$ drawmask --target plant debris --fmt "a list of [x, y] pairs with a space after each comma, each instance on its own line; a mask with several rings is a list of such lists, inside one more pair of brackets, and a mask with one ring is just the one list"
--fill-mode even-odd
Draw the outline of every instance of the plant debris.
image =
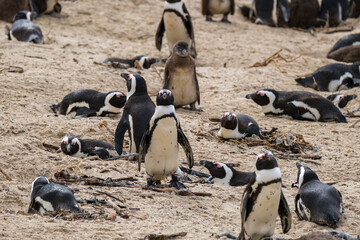
[[183, 237], [187, 235], [187, 233], [185, 232], [179, 232], [181, 233], [171, 234], [150, 234], [146, 236], [145, 236], [144, 240], [163, 240], [174, 239], [179, 237]]

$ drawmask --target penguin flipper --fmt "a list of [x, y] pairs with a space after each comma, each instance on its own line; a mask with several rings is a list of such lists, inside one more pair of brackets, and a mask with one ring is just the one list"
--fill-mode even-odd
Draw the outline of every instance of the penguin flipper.
[[150, 128], [149, 123], [147, 127], [147, 128], [142, 137], [139, 147], [138, 167], [138, 171], [142, 170], [141, 169], [141, 164], [144, 160], [145, 162], [145, 156], [148, 150], [149, 144], [148, 137], [150, 132]]
[[312, 76], [308, 76], [310, 77], [300, 78], [296, 78], [295, 81], [301, 85], [306, 87], [310, 87], [316, 89], [316, 85], [317, 85], [315, 78]]
[[192, 149], [187, 138], [186, 137], [181, 128], [179, 124], [177, 129], [178, 135], [178, 142], [183, 148], [186, 154], [188, 160], [188, 164], [190, 169], [193, 167], [194, 163], [194, 159]]
[[289, 0], [278, 0], [279, 3], [282, 11], [285, 22], [289, 22], [290, 16], [290, 7], [288, 1]]
[[249, 214], [248, 209], [249, 206], [248, 205], [249, 197], [252, 193], [251, 182], [252, 184], [255, 180], [255, 176], [253, 174], [252, 178], [247, 186], [244, 191], [241, 204], [241, 231], [239, 235], [239, 240], [245, 240], [245, 226], [244, 228], [245, 222]]
[[261, 134], [258, 126], [254, 124], [253, 124], [247, 128], [246, 131], [247, 134], [250, 134], [250, 136], [255, 135], [259, 137], [260, 139], [264, 139], [264, 138]]
[[282, 191], [281, 192], [281, 196], [278, 211], [279, 216], [280, 216], [283, 233], [287, 233], [291, 228], [291, 222], [292, 224], [291, 217], [291, 213], [288, 204]]
[[128, 114], [124, 111], [121, 119], [116, 129], [115, 136], [115, 140], [114, 138], [115, 144], [115, 148], [118, 154], [121, 155], [122, 155], [123, 143], [125, 133], [128, 129], [129, 125], [129, 118]]
[[78, 109], [77, 108], [76, 115], [74, 116], [78, 116], [87, 117], [96, 116], [96, 111], [90, 109], [86, 107], [82, 107]]
[[108, 158], [110, 157], [110, 153], [105, 149], [101, 148], [103, 149], [92, 150], [94, 151], [89, 152], [89, 155], [92, 156], [97, 156], [103, 160]]
[[183, 6], [183, 12], [184, 12], [186, 16], [186, 20], [187, 20], [185, 24], [187, 31], [188, 34], [191, 40], [191, 54], [193, 58], [196, 58], [197, 56], [196, 48], [195, 43], [194, 30], [192, 22], [191, 17], [184, 3]]
[[163, 89], [168, 89], [169, 81], [170, 80], [169, 77], [169, 72], [167, 68], [165, 70], [164, 80]]
[[298, 207], [298, 201], [300, 201], [300, 194], [297, 194], [294, 201], [295, 203], [295, 212], [297, 215], [299, 219], [300, 220], [304, 220], [304, 219], [300, 213]]
[[162, 18], [158, 26], [155, 38], [156, 48], [160, 51], [161, 51], [162, 45], [162, 41], [165, 30], [164, 19], [162, 15]]
[[197, 79], [196, 68], [194, 64], [194, 75], [196, 86], [196, 91], [198, 104], [200, 104], [200, 95], [199, 84]]

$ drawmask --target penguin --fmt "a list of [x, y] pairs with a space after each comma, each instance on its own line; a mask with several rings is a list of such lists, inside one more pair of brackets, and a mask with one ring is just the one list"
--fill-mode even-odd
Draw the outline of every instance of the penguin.
[[[100, 62], [102, 64], [106, 64], [110, 62], [114, 68], [122, 68], [124, 69], [129, 68], [140, 68], [141, 70], [144, 69], [148, 69], [150, 68], [152, 64], [159, 62], [160, 60], [156, 58], [152, 58], [145, 56], [137, 56], [131, 59], [112, 58], [108, 58]], [[138, 64], [135, 63], [137, 62]]]
[[63, 185], [52, 183], [44, 176], [40, 176], [35, 179], [32, 183], [31, 195], [30, 197], [31, 199], [28, 210], [28, 213], [38, 213], [43, 214], [46, 212], [55, 212], [61, 210], [67, 210], [73, 213], [78, 213], [82, 212], [78, 204], [75, 199], [74, 195], [73, 190]]
[[338, 108], [329, 100], [317, 94], [303, 91], [294, 91], [292, 92], [278, 91], [271, 89], [262, 89], [255, 93], [246, 95], [246, 99], [251, 99], [263, 108], [265, 115], [271, 115], [288, 116], [298, 120], [305, 120], [326, 122], [331, 121], [342, 122], [347, 123], [346, 119]]
[[343, 47], [355, 45], [360, 45], [360, 33], [355, 33], [357, 34], [353, 34], [347, 35], [339, 39], [334, 45], [329, 52], [328, 55], [329, 57], [329, 54]]
[[164, 79], [163, 88], [172, 91], [174, 98], [174, 106], [179, 107], [190, 104], [190, 110], [195, 111], [201, 111], [194, 106], [197, 101], [200, 105], [200, 95], [199, 84], [197, 78], [195, 62], [193, 58], [189, 54], [189, 50], [187, 42], [179, 41], [174, 47], [173, 51], [171, 55], [167, 60], [165, 66], [164, 75]]
[[41, 30], [39, 26], [31, 21], [32, 19], [32, 13], [28, 11], [20, 11], [19, 13], [15, 15], [13, 23], [8, 33], [8, 39], [11, 40], [16, 40], [26, 42], [38, 43], [36, 44], [42, 43], [43, 39], [42, 31]]
[[291, 0], [290, 5], [290, 17], [289, 24], [291, 27], [300, 28], [306, 29], [311, 28], [316, 26], [318, 17], [320, 12], [320, 8], [318, 0]]
[[351, 65], [347, 65], [338, 63], [326, 65], [320, 68], [315, 71], [309, 76], [295, 79], [296, 82], [306, 87], [310, 87], [316, 89], [314, 90], [334, 92], [338, 91], [348, 89], [359, 86], [360, 80], [360, 62], [357, 62]]
[[282, 191], [282, 183], [281, 172], [276, 160], [271, 152], [265, 152], [258, 155], [256, 162], [256, 170], [245, 190], [242, 197], [241, 214], [241, 231], [239, 236], [239, 240], [251, 239], [254, 240], [259, 240], [265, 237], [271, 237], [274, 233], [277, 214], [279, 214], [281, 222], [283, 233], [287, 233], [291, 227], [291, 212]]
[[102, 159], [106, 159], [108, 158], [117, 156], [115, 149], [111, 144], [97, 140], [89, 139], [80, 139], [76, 137], [72, 136], [65, 136], [61, 142], [61, 150], [64, 154], [69, 155], [73, 157], [80, 157], [97, 156]]
[[260, 132], [259, 127], [256, 121], [251, 117], [247, 115], [243, 114], [235, 114], [230, 112], [226, 112], [223, 116], [220, 121], [221, 122], [221, 126], [219, 131], [217, 135], [222, 138], [226, 138], [227, 139], [231, 138], [234, 139], [241, 138], [250, 137], [254, 135], [258, 136], [260, 139], [264, 139]]
[[328, 23], [330, 27], [334, 27], [339, 26], [340, 22], [344, 21], [348, 18], [350, 10], [350, 5], [348, 0], [322, 0], [321, 5], [318, 23], [317, 22], [317, 27], [321, 27], [326, 26], [327, 22]]
[[247, 185], [250, 181], [251, 177], [253, 176], [254, 172], [241, 172], [236, 170], [232, 167], [224, 163], [216, 162], [213, 163], [209, 161], [204, 160], [200, 160], [200, 164], [208, 169], [211, 175], [211, 177], [206, 181], [213, 181], [214, 183], [215, 184], [225, 186], [242, 186]]
[[326, 98], [333, 102], [333, 104], [339, 108], [340, 109], [344, 108], [348, 103], [350, 101], [358, 97], [354, 93], [353, 95], [337, 94], [333, 94], [331, 95], [330, 95]]
[[128, 129], [130, 141], [130, 153], [139, 153], [139, 148], [141, 140], [146, 130], [148, 124], [155, 110], [155, 105], [150, 98], [147, 91], [147, 86], [144, 78], [137, 74], [121, 73], [121, 77], [125, 79], [126, 81], [128, 91], [127, 100], [125, 104], [122, 116], [120, 121], [117, 126], [115, 134], [115, 148], [118, 154], [121, 155], [123, 150], [123, 142], [125, 133]]
[[87, 89], [81, 89], [83, 90], [78, 90], [66, 95], [60, 103], [51, 105], [50, 107], [56, 115], [57, 114], [67, 115], [73, 112], [76, 112], [76, 116], [90, 117], [91, 116], [114, 116], [120, 113], [121, 109], [125, 104], [126, 100], [126, 96], [123, 92], [117, 91], [113, 91], [106, 93], [102, 93], [95, 90]]
[[175, 111], [174, 102], [174, 97], [169, 89], [161, 89], [158, 94], [156, 100], [157, 105], [140, 143], [140, 156], [138, 159], [138, 164], [139, 172], [141, 169], [141, 163], [144, 159], [146, 172], [148, 176], [147, 181], [147, 187], [155, 187], [154, 182], [158, 182], [170, 175], [172, 176], [170, 187], [174, 187], [178, 189], [185, 188], [185, 185], [179, 182], [175, 173], [177, 172], [179, 164], [179, 144], [184, 148], [190, 169], [193, 167], [194, 163], [193, 153], [189, 142], [182, 130]]
[[322, 183], [316, 173], [308, 167], [304, 166], [297, 162], [296, 165], [298, 169], [297, 182], [292, 185], [292, 187], [298, 187], [299, 190], [295, 198], [295, 211], [299, 219], [314, 222], [320, 225], [326, 225], [332, 228], [337, 228], [342, 214], [344, 211], [341, 193], [334, 187], [324, 183]]
[[346, 46], [332, 52], [327, 55], [327, 58], [334, 59], [334, 60], [343, 62], [352, 63], [359, 61], [360, 61], [360, 45], [349, 45], [351, 46]]
[[187, 42], [190, 47], [192, 57], [196, 58], [197, 54], [196, 50], [194, 32], [192, 21], [189, 13], [187, 9], [183, 0], [165, 0], [164, 9], [161, 20], [158, 26], [155, 38], [156, 48], [161, 52], [162, 44], [162, 39], [165, 31], [166, 35], [170, 54], [173, 49], [175, 44], [179, 41], [183, 41]]
[[235, 4], [235, 0], [202, 0], [202, 14], [206, 16], [206, 21], [213, 21], [212, 19], [212, 15], [217, 14], [223, 14], [223, 18], [222, 18], [221, 22], [227, 23], [231, 23], [228, 19], [229, 14], [233, 15], [234, 14]]
[[285, 27], [288, 25], [290, 16], [290, 8], [288, 0], [253, 0], [251, 8], [244, 6], [240, 7], [241, 13], [247, 18], [254, 21], [256, 24], [260, 24], [265, 25], [276, 27]]
[[[62, 7], [58, 1], [59, 0], [30, 0], [30, 3], [31, 1], [33, 11], [37, 13], [38, 16], [42, 14], [59, 14], [61, 12], [62, 8]], [[57, 15], [53, 15], [55, 16]]]
[[349, 18], [358, 18], [360, 15], [360, 0], [350, 0], [350, 9]]

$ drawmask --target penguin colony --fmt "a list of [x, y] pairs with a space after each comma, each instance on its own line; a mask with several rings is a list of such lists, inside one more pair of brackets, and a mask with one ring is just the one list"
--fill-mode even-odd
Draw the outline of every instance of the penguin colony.
[[[189, 105], [191, 111], [207, 111], [195, 107], [196, 103], [200, 105], [200, 88], [196, 72], [196, 58], [198, 53], [195, 44], [195, 36], [190, 14], [182, 0], [166, 0], [160, 22], [155, 37], [155, 46], [160, 51], [162, 47], [162, 38], [165, 33], [170, 54], [165, 64], [162, 88], [156, 95], [156, 106], [148, 94], [147, 84], [152, 84], [139, 74], [131, 73], [121, 73], [121, 77], [126, 81], [127, 94], [119, 91], [104, 93], [89, 89], [78, 90], [65, 96], [60, 103], [52, 105], [51, 108], [56, 114], [65, 115], [75, 111], [76, 116], [92, 116], [107, 117], [122, 114], [115, 132], [114, 145], [92, 139], [82, 139], [72, 136], [64, 136], [59, 147], [64, 154], [76, 157], [100, 156], [101, 160], [123, 154], [125, 133], [129, 132], [129, 153], [139, 153], [138, 162], [139, 172], [143, 164], [147, 177], [147, 187], [154, 188], [163, 180], [171, 176], [170, 187], [187, 188], [179, 179], [179, 144], [183, 149], [190, 169], [197, 160], [193, 153], [190, 142], [181, 128], [180, 119], [176, 113], [176, 108]], [[225, 163], [202, 160], [198, 162], [210, 171], [211, 176], [207, 181], [224, 186], [246, 186], [241, 201], [241, 222], [237, 224], [240, 231], [238, 239], [260, 239], [274, 236], [277, 215], [279, 215], [283, 233], [290, 232], [292, 224], [291, 211], [283, 193], [281, 168], [271, 152], [266, 151], [256, 157], [253, 171], [240, 172]], [[302, 91], [279, 91], [272, 89], [261, 89], [253, 93], [249, 93], [246, 97], [262, 107], [265, 115], [289, 116], [296, 120], [347, 122], [340, 109], [344, 108], [349, 101], [355, 99], [356, 95], [333, 94], [326, 98], [314, 93]], [[321, 182], [315, 172], [306, 166], [296, 163], [298, 171], [296, 184], [299, 190], [294, 200], [296, 216], [300, 219], [335, 228], [341, 225], [341, 217], [344, 212], [342, 194], [335, 188]], [[62, 185], [51, 183], [46, 176], [40, 176], [33, 180], [28, 213], [54, 211], [65, 209], [75, 213], [81, 212], [72, 190]], [[359, 86], [359, 61], [351, 65], [337, 64], [330, 64], [318, 69], [308, 77], [295, 79], [299, 84], [321, 91], [335, 92]], [[249, 18], [255, 16], [255, 23], [273, 26], [282, 26], [295, 21], [291, 17], [290, 4], [285, 0], [276, 0], [268, 1], [254, 0], [254, 9], [250, 9]], [[226, 112], [222, 115], [218, 137], [232, 139], [250, 137], [263, 139], [258, 123], [249, 115]], [[37, 43], [43, 42], [40, 28], [31, 21], [31, 12], [21, 11], [15, 17], [8, 38]], [[234, 0], [202, 0], [202, 12], [206, 17], [206, 21], [213, 21], [213, 15], [222, 15], [221, 23], [231, 23], [228, 19], [228, 14], [234, 14]], [[350, 7], [347, 1], [323, 1], [320, 10], [320, 19], [325, 19], [324, 12], [334, 12], [329, 25], [337, 25], [348, 17]], [[135, 61], [139, 62], [142, 69], [149, 69], [158, 59], [141, 56], [128, 60], [110, 57], [102, 62], [121, 63], [127, 68], [136, 68]], [[344, 45], [355, 45], [356, 37], [352, 37], [351, 43], [339, 41], [330, 52], [338, 51]], [[18, 34], [22, 27], [31, 29], [31, 35]]]

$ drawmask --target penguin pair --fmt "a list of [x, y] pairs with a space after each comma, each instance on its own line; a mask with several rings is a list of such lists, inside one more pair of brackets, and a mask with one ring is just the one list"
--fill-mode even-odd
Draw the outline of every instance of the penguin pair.
[[112, 63], [110, 64], [115, 68], [123, 68], [121, 69], [131, 68], [148, 69], [150, 68], [152, 64], [159, 62], [160, 60], [156, 58], [152, 58], [145, 56], [137, 56], [131, 59], [112, 58], [108, 58], [100, 62], [102, 64]]
[[32, 22], [32, 13], [28, 11], [21, 11], [15, 15], [14, 20], [12, 26], [9, 30], [8, 35], [8, 39], [11, 40], [16, 40], [26, 42], [38, 43], [42, 43], [43, 39], [42, 31], [38, 25]]
[[117, 156], [115, 149], [111, 144], [97, 140], [89, 139], [80, 139], [73, 136], [67, 136], [62, 139], [61, 144], [61, 150], [64, 154], [69, 155], [73, 157], [80, 157], [97, 156], [102, 159], [106, 159], [108, 158]]
[[196, 58], [197, 54], [196, 50], [194, 32], [192, 21], [189, 13], [187, 9], [183, 0], [165, 0], [164, 9], [161, 20], [158, 26], [155, 38], [155, 44], [157, 49], [161, 52], [162, 44], [162, 39], [165, 31], [166, 35], [170, 54], [174, 47], [177, 42], [182, 41], [186, 42], [190, 47], [190, 52], [192, 57]]
[[202, 0], [201, 4], [202, 14], [206, 16], [206, 21], [213, 21], [212, 16], [216, 14], [223, 14], [223, 19], [222, 17], [221, 22], [227, 23], [231, 23], [228, 19], [229, 14], [233, 15], [234, 14], [235, 4], [235, 0]]
[[247, 185], [250, 181], [250, 180], [254, 173], [252, 172], [243, 172], [235, 170], [234, 168], [224, 163], [216, 162], [212, 162], [204, 160], [200, 160], [200, 165], [206, 167], [211, 175], [212, 176], [207, 179], [208, 182], [212, 182], [215, 184], [223, 186], [240, 186]]
[[284, 92], [286, 91], [278, 91], [271, 89], [263, 89], [254, 93], [246, 95], [246, 99], [252, 99], [256, 103], [262, 107], [265, 114], [266, 115], [290, 116], [294, 119], [301, 120], [320, 121], [324, 122], [331, 121], [342, 122], [347, 123], [346, 119], [338, 108], [329, 100], [319, 95], [313, 93], [302, 91]]
[[314, 222], [321, 225], [326, 225], [332, 228], [337, 228], [342, 214], [344, 211], [341, 193], [335, 188], [320, 181], [316, 173], [308, 167], [304, 166], [297, 162], [296, 165], [298, 169], [297, 182], [293, 184], [293, 188], [298, 186], [299, 190], [295, 198], [295, 211], [299, 219]]
[[310, 76], [295, 79], [295, 81], [302, 85], [306, 87], [310, 87], [320, 91], [328, 91], [333, 92], [348, 89], [359, 86], [360, 80], [360, 61], [350, 65], [341, 64], [337, 63], [333, 64], [329, 64], [322, 67], [313, 72]]
[[106, 93], [102, 93], [95, 90], [87, 89], [82, 89], [71, 93], [65, 96], [61, 102], [57, 104], [53, 104], [51, 107], [55, 114], [67, 115], [73, 112], [76, 112], [76, 116], [90, 117], [91, 116], [113, 116], [119, 114], [121, 109], [125, 104], [126, 100], [126, 96], [123, 92], [117, 91], [113, 91]]
[[322, 0], [321, 3], [321, 7], [319, 16], [319, 20], [317, 26], [323, 27], [328, 25], [330, 27], [334, 27], [338, 26], [341, 22], [345, 21], [348, 17], [350, 12], [350, 9], [349, 0]]
[[255, 240], [259, 240], [263, 238], [271, 238], [274, 233], [277, 215], [280, 216], [283, 233], [287, 233], [291, 227], [291, 213], [288, 205], [282, 190], [282, 181], [281, 172], [276, 160], [270, 151], [257, 155], [256, 164], [256, 169], [252, 177], [243, 194], [241, 206], [241, 231], [238, 239], [241, 240], [250, 239]]
[[62, 210], [67, 210], [73, 213], [80, 213], [81, 210], [76, 201], [74, 195], [73, 190], [65, 186], [58, 184], [52, 183], [44, 176], [40, 176], [33, 181], [32, 186], [30, 199], [31, 199], [28, 210], [28, 213], [37, 213], [43, 214], [46, 212], [52, 212]]
[[286, 27], [288, 24], [290, 16], [290, 8], [288, 0], [253, 0], [250, 8], [246, 6], [240, 7], [241, 13], [247, 18], [254, 21], [256, 24], [260, 24], [265, 25], [276, 27]]
[[218, 136], [222, 138], [229, 139], [236, 139], [241, 138], [250, 137], [254, 135], [259, 137], [260, 139], [264, 139], [260, 132], [259, 127], [256, 121], [251, 117], [247, 115], [243, 114], [235, 114], [230, 112], [226, 112], [223, 116], [220, 121], [221, 123], [221, 127], [218, 133]]
[[359, 33], [357, 34], [353, 34], [345, 36], [338, 40], [334, 45], [327, 55], [327, 58], [333, 59], [338, 61], [347, 62], [353, 62], [360, 61], [360, 35]]
[[175, 111], [174, 102], [174, 97], [170, 90], [164, 89], [159, 91], [156, 100], [157, 105], [154, 113], [149, 122], [145, 133], [142, 138], [140, 145], [140, 156], [138, 160], [138, 164], [139, 172], [141, 169], [141, 163], [144, 159], [146, 172], [148, 176], [147, 183], [147, 187], [155, 187], [154, 183], [156, 183], [164, 179], [170, 174], [172, 177], [170, 187], [174, 187], [178, 189], [186, 187], [181, 183], [179, 182], [176, 173], [178, 170], [179, 162], [178, 158], [179, 150], [179, 144], [184, 148], [188, 162], [189, 168], [191, 169], [194, 163], [193, 153], [188, 140], [182, 130]]
[[330, 95], [326, 98], [333, 102], [333, 104], [339, 108], [340, 109], [345, 108], [349, 101], [350, 101], [358, 97], [354, 94], [350, 95], [340, 94], [333, 94], [331, 95]]

